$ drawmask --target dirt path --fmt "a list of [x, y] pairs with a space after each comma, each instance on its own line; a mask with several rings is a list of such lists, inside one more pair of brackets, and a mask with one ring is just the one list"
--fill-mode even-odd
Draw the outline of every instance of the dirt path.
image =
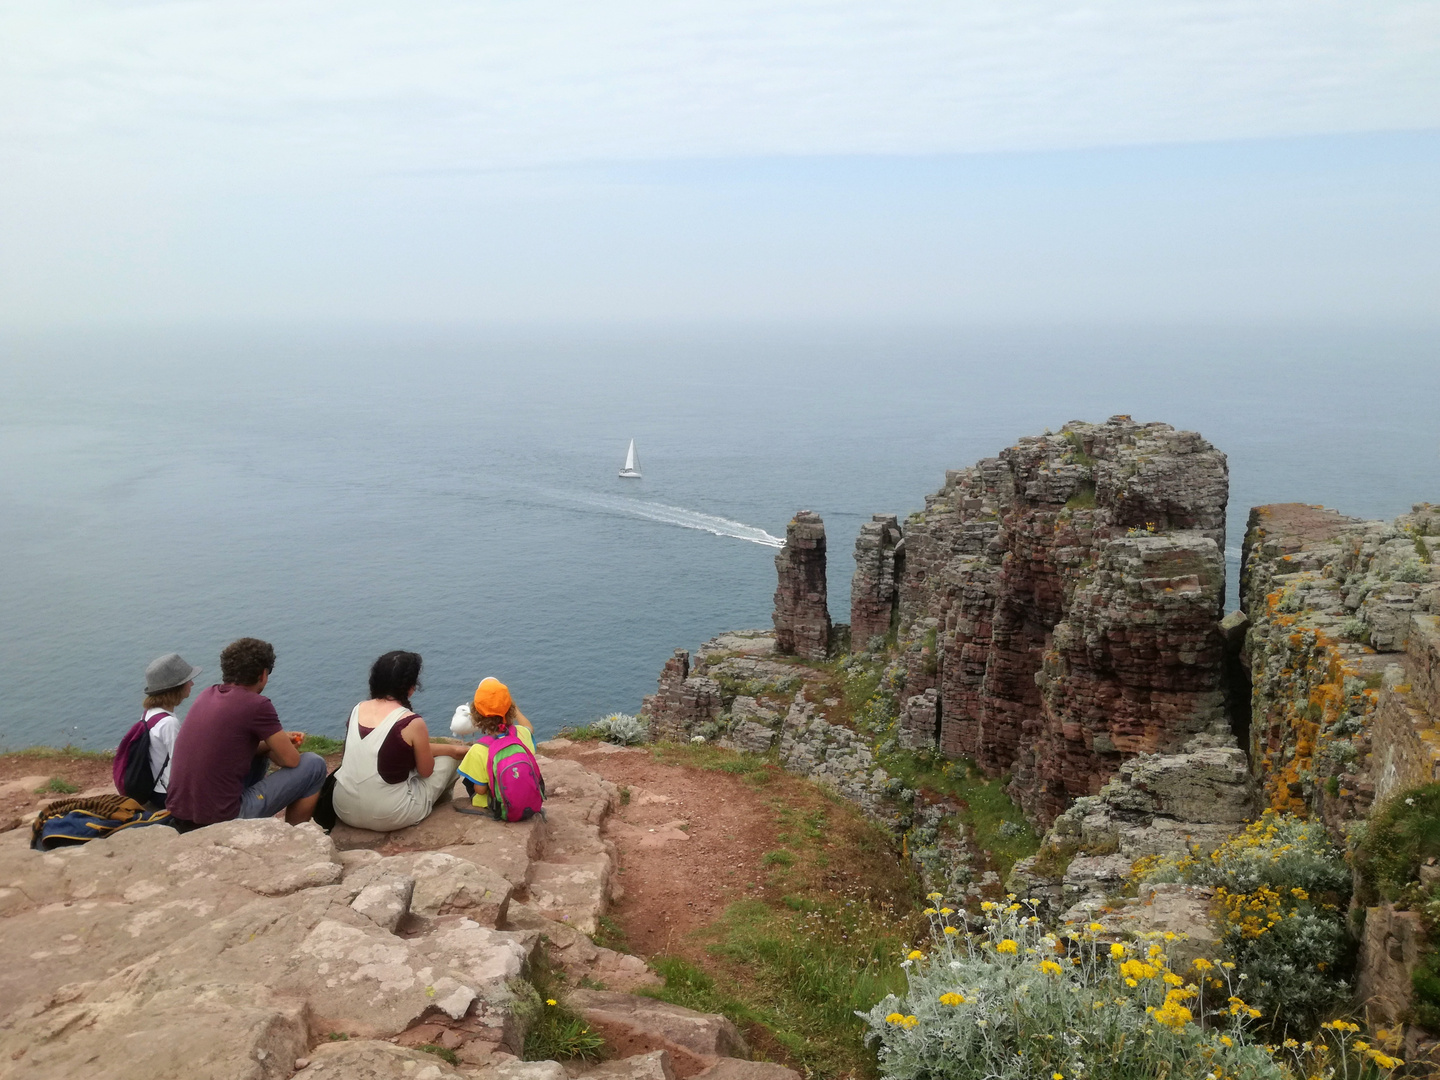
[[575, 760], [622, 788], [622, 805], [609, 821], [604, 834], [617, 845], [622, 893], [609, 916], [622, 929], [631, 951], [647, 958], [661, 953], [691, 954], [692, 933], [714, 922], [732, 901], [756, 895], [765, 887], [764, 854], [776, 848], [778, 827], [771, 790], [759, 789], [743, 776], [658, 761], [647, 748], [623, 749], [602, 743], [577, 743], [545, 753]]

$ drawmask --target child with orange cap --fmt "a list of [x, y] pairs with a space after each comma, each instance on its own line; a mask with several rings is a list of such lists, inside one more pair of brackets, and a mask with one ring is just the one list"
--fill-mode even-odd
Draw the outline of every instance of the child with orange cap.
[[457, 801], [454, 808], [461, 812], [489, 814], [490, 794], [487, 784], [469, 778], [486, 776], [489, 762], [489, 746], [485, 738], [499, 735], [512, 728], [522, 744], [534, 755], [533, 726], [516, 705], [506, 685], [489, 676], [479, 684], [471, 702], [457, 707], [451, 726], [452, 735], [478, 734], [482, 739], [471, 746], [460, 767], [466, 789], [472, 794], [469, 807]]

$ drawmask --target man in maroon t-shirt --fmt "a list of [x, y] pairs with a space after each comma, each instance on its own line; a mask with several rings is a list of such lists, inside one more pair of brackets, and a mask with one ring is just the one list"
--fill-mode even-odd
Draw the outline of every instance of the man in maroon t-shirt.
[[[180, 729], [173, 751], [167, 805], [177, 826], [184, 829], [235, 819], [270, 817], [284, 809], [287, 822], [295, 824], [310, 820], [327, 773], [324, 759], [313, 753], [300, 754], [293, 736], [282, 729], [272, 701], [261, 695], [276, 661], [272, 645], [251, 637], [232, 642], [221, 654], [222, 684], [208, 688], [195, 699]], [[278, 768], [270, 773], [272, 761]]]

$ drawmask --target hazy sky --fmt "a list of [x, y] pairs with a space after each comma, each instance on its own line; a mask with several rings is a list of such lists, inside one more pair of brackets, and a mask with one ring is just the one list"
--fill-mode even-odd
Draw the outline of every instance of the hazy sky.
[[499, 319], [1367, 319], [1433, 323], [1440, 314], [1440, 3], [1381, 0], [1168, 0], [936, 2], [425, 2], [0, 0], [0, 322], [228, 319], [494, 320]]

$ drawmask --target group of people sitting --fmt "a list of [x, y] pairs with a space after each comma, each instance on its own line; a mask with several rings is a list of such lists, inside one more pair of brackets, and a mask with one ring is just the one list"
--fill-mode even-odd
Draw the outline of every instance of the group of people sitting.
[[[456, 710], [451, 734], [480, 736], [473, 744], [432, 741], [426, 722], [411, 707], [411, 697], [420, 689], [421, 655], [405, 651], [390, 651], [373, 662], [369, 678], [369, 698], [356, 705], [348, 718], [343, 761], [332, 775], [320, 754], [299, 751], [305, 734], [284, 731], [273, 703], [263, 694], [275, 666], [274, 646], [255, 638], [241, 638], [225, 648], [220, 656], [221, 682], [198, 693], [182, 724], [172, 711], [189, 697], [200, 670], [175, 653], [158, 658], [147, 667], [143, 716], [153, 783], [152, 804], [168, 810], [171, 824], [183, 831], [232, 819], [271, 817], [283, 811], [287, 822], [295, 825], [317, 816], [323, 825], [338, 820], [357, 828], [390, 832], [421, 822], [451, 791], [459, 774], [470, 797], [455, 809], [487, 815], [509, 798], [508, 817], [513, 821], [538, 810], [544, 787], [534, 755], [533, 726], [515, 704], [506, 686], [492, 677], [481, 681], [470, 703]], [[494, 767], [503, 757], [509, 782], [499, 791]]]

